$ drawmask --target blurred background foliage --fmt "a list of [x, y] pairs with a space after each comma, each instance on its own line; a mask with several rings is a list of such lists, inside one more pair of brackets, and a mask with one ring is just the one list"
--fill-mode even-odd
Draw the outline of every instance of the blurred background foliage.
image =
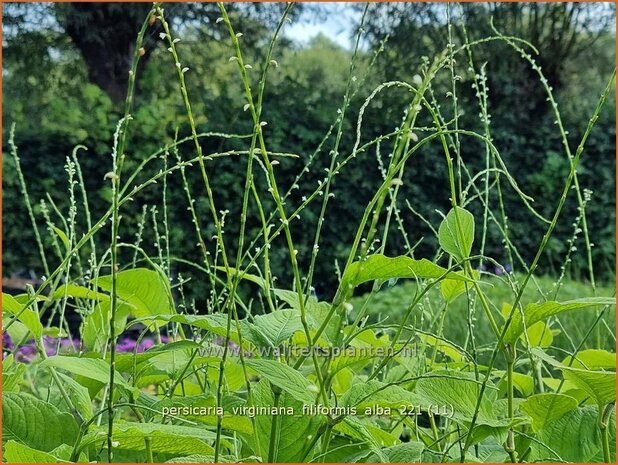
[[[95, 219], [109, 208], [110, 188], [103, 175], [111, 169], [112, 136], [122, 111], [135, 36], [149, 8], [146, 4], [114, 3], [3, 4], [3, 275], [8, 276], [33, 270], [39, 277], [42, 272], [7, 141], [10, 124], [16, 123], [15, 138], [28, 188], [46, 244], [51, 245], [39, 207], [47, 192], [63, 216], [68, 212], [67, 178], [63, 163], [78, 143], [88, 148], [78, 153]], [[454, 41], [464, 43], [459, 21], [464, 20], [471, 40], [493, 35], [491, 22], [503, 33], [529, 40], [541, 52], [537, 58], [556, 96], [574, 150], [615, 63], [615, 12], [613, 4], [556, 3], [465, 3], [452, 7]], [[544, 89], [528, 64], [507, 45], [492, 41], [474, 48], [475, 65], [487, 67], [492, 138], [522, 189], [536, 199], [535, 205], [545, 216], [553, 212], [569, 167]], [[279, 66], [270, 71], [264, 99], [265, 135], [270, 150], [297, 153], [298, 159], [283, 159], [277, 170], [280, 183], [287, 190], [337, 116], [345, 91], [352, 52], [322, 34], [303, 44], [284, 35], [274, 50]], [[432, 57], [444, 49], [448, 40], [445, 4], [419, 3], [370, 4], [355, 74], [357, 91], [346, 114], [340, 153], [347, 154], [353, 145], [358, 112], [365, 99], [378, 84], [391, 80], [410, 81], [419, 71], [423, 56]], [[178, 48], [184, 65], [191, 67], [186, 79], [199, 130], [243, 134], [252, 131], [236, 66], [227, 63], [232, 51], [227, 31], [214, 21], [220, 15], [215, 4], [173, 4], [165, 5], [176, 34], [183, 38]], [[139, 71], [125, 172], [130, 174], [145, 157], [172, 142], [177, 129], [180, 138], [190, 134], [173, 64], [155, 25], [148, 29], [143, 64]], [[615, 247], [615, 98], [613, 94], [590, 138], [579, 171], [581, 185], [593, 191], [587, 212], [597, 275], [608, 282], [614, 279]], [[363, 210], [382, 180], [374, 151], [356, 158], [334, 182], [335, 199], [331, 202], [324, 227], [314, 285], [319, 296], [331, 296], [337, 281], [335, 262], [345, 260]], [[399, 204], [410, 244], [422, 239], [415, 255], [433, 257], [438, 244], [429, 227], [405, 206], [406, 199], [436, 227], [449, 204], [444, 156], [439, 143], [431, 143], [415, 156], [406, 171]], [[256, 89], [269, 41], [285, 3], [253, 4], [228, 4], [236, 29], [241, 32], [245, 61], [254, 65], [251, 74]], [[214, 184], [217, 210], [230, 210], [226, 224], [226, 241], [232, 257], [237, 237], [237, 220], [242, 200], [245, 165], [231, 156], [206, 163]], [[171, 176], [168, 188], [170, 243], [173, 255], [200, 262], [196, 240], [179, 176]], [[531, 261], [546, 227], [531, 216], [511, 189], [503, 189], [511, 237], [526, 260]], [[382, 91], [365, 112], [363, 142], [396, 128], [408, 103], [404, 91]], [[462, 54], [456, 64], [461, 127], [482, 132], [483, 128], [466, 58]], [[565, 256], [577, 211], [576, 197], [572, 194], [541, 266], [543, 272], [555, 273]], [[121, 231], [124, 242], [134, 241], [143, 205], [162, 207], [160, 184], [142, 194], [124, 209]], [[320, 204], [315, 201], [293, 227], [301, 265], [307, 268]], [[287, 209], [295, 207], [323, 176], [334, 140], [331, 136], [301, 185], [288, 200]], [[196, 169], [187, 171], [207, 239], [214, 233], [200, 175]], [[461, 154], [472, 173], [483, 169], [485, 148], [476, 140], [462, 137]], [[292, 9], [293, 21], [320, 22], [334, 12], [329, 5], [297, 4]], [[291, 275], [284, 247], [274, 247], [271, 258], [280, 286], [289, 286]], [[450, 72], [443, 71], [433, 90], [448, 121], [453, 109], [445, 95], [450, 89]], [[215, 138], [202, 139], [204, 154], [248, 147], [248, 142]], [[188, 293], [199, 298], [208, 292], [206, 281], [183, 264], [174, 264], [174, 272], [194, 279]], [[507, 261], [499, 233], [490, 225], [486, 252], [503, 263]], [[575, 254], [569, 272], [575, 279], [587, 279], [585, 255]], [[403, 239], [393, 226], [386, 253], [392, 255], [406, 252]], [[155, 256], [153, 221], [148, 213], [143, 247]], [[138, 177], [143, 181], [164, 166], [161, 159]], [[258, 235], [260, 226], [257, 215], [248, 220], [249, 235]], [[365, 4], [338, 6], [356, 18]], [[386, 49], [370, 69], [369, 62], [387, 35]], [[188, 144], [179, 149], [183, 159], [195, 156]], [[480, 219], [483, 207], [477, 201], [469, 206]], [[98, 244], [107, 244], [108, 230], [98, 234]], [[85, 217], [77, 216], [81, 231], [85, 231]], [[52, 212], [52, 220], [59, 226], [63, 221]], [[265, 190], [263, 175], [257, 181]], [[491, 207], [498, 208], [494, 194]], [[267, 212], [274, 207], [265, 200]]]

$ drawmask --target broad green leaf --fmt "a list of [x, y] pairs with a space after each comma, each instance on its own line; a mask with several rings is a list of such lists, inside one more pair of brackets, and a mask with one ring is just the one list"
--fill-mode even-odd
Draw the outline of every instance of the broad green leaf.
[[172, 353], [178, 351], [184, 351], [189, 354], [203, 346], [193, 341], [189, 340], [182, 340], [164, 344], [158, 345], [151, 348], [144, 352], [135, 354], [116, 354], [116, 367], [119, 372], [132, 372], [134, 365], [138, 366], [142, 363], [166, 353]]
[[532, 426], [535, 432], [542, 429], [547, 425], [555, 421], [578, 406], [578, 401], [572, 397], [567, 395], [556, 393], [543, 393], [530, 396], [519, 404], [519, 409], [532, 418]]
[[360, 417], [348, 416], [341, 422], [336, 424], [334, 430], [339, 432], [347, 436], [366, 443], [370, 449], [377, 457], [379, 462], [388, 462], [388, 459], [383, 452], [383, 447], [395, 445], [399, 442], [397, 438], [391, 435], [387, 432], [375, 427], [372, 427], [364, 422]]
[[538, 357], [552, 365], [563, 372], [564, 379], [569, 381], [578, 388], [583, 390], [594, 399], [597, 404], [601, 407], [616, 401], [616, 371], [594, 371], [571, 367], [566, 366], [552, 358], [540, 349], [536, 348], [530, 351]]
[[41, 338], [43, 333], [43, 327], [40, 321], [39, 314], [34, 310], [29, 308], [24, 310], [24, 305], [20, 303], [12, 296], [2, 292], [2, 310], [14, 316], [17, 316], [18, 319], [33, 335], [37, 339]]
[[[535, 383], [534, 378], [531, 376], [516, 372], [513, 372], [513, 382], [514, 386], [523, 396], [528, 397], [534, 393]], [[506, 371], [500, 370], [493, 370], [492, 374], [496, 376], [501, 377], [506, 384]], [[481, 369], [479, 366], [479, 370]]]
[[253, 323], [258, 330], [266, 337], [273, 347], [277, 347], [288, 339], [297, 331], [303, 330], [300, 317], [300, 312], [296, 310], [280, 310], [264, 315], [255, 316]]
[[[472, 375], [454, 371], [438, 370], [429, 373], [428, 376], [418, 380], [415, 391], [417, 395], [423, 399], [423, 404], [443, 406], [443, 405], [452, 406], [453, 410], [453, 419], [459, 422], [470, 422], [474, 414], [480, 391], [480, 382], [475, 381]], [[508, 426], [508, 420], [500, 420], [494, 412], [493, 405], [496, 395], [494, 386], [488, 385], [481, 402], [477, 420], [477, 425], [486, 425], [495, 427]]]
[[317, 386], [304, 377], [300, 372], [289, 366], [273, 360], [257, 359], [248, 359], [245, 362], [248, 367], [254, 370], [273, 384], [278, 387], [287, 392], [298, 401], [309, 404], [314, 403], [319, 391]]
[[[280, 396], [278, 406], [284, 408], [291, 407], [294, 411], [294, 415], [277, 415], [277, 435], [278, 441], [276, 441], [274, 451], [277, 455], [272, 460], [281, 463], [297, 463], [305, 461], [312, 457], [305, 458], [310, 451], [316, 431], [325, 423], [325, 418], [320, 415], [304, 415], [302, 411], [303, 404], [284, 391]], [[255, 417], [257, 430], [254, 440], [259, 441], [259, 450], [264, 463], [268, 462], [268, 457], [274, 417], [273, 415], [260, 415]], [[267, 380], [262, 380], [255, 385], [253, 392], [253, 398], [254, 406], [271, 408], [275, 405], [272, 390]]]
[[58, 287], [52, 295], [52, 299], [60, 299], [65, 297], [71, 297], [92, 300], [109, 301], [110, 299], [109, 295], [73, 283], [65, 284]]
[[562, 362], [563, 365], [571, 366], [574, 368], [580, 368], [588, 370], [616, 370], [616, 354], [604, 350], [596, 349], [590, 349], [578, 352], [572, 364], [570, 362], [572, 357], [570, 356], [566, 357]]
[[64, 388], [73, 403], [75, 407], [80, 413], [84, 419], [90, 419], [94, 414], [92, 406], [92, 403], [88, 389], [70, 377], [59, 372], [58, 375], [63, 382]]
[[349, 266], [342, 279], [343, 287], [348, 286], [355, 287], [365, 282], [377, 280], [386, 280], [396, 278], [420, 278], [424, 279], [445, 277], [455, 280], [468, 280], [463, 275], [452, 272], [448, 272], [445, 268], [441, 267], [426, 259], [416, 260], [406, 256], [390, 257], [379, 254], [372, 254], [364, 262], [354, 262]]
[[474, 231], [475, 227], [473, 215], [462, 207], [456, 207], [448, 212], [445, 218], [439, 226], [438, 235], [440, 246], [448, 253], [458, 261], [462, 261], [470, 256], [471, 251], [474, 238]]
[[452, 360], [456, 362], [464, 361], [464, 357], [460, 349], [453, 344], [445, 340], [436, 338], [436, 337], [430, 334], [418, 333], [417, 337], [430, 348], [433, 348], [437, 343], [437, 350], [441, 352]]
[[19, 387], [24, 377], [24, 373], [26, 372], [26, 365], [22, 363], [14, 362], [14, 355], [10, 354], [2, 361], [2, 392], [18, 392], [20, 388]]
[[214, 463], [214, 455], [208, 455], [192, 454], [187, 456], [179, 457], [174, 458], [167, 461], [164, 463], [178, 463], [182, 464], [193, 463]]
[[[162, 273], [147, 269], [140, 268], [123, 271], [117, 273], [117, 292], [119, 297], [133, 307], [132, 313], [135, 317], [169, 315], [174, 314], [173, 301], [171, 294], [170, 283]], [[101, 276], [94, 282], [98, 287], [106, 291], [111, 292], [112, 284], [112, 276]]]
[[2, 436], [4, 441], [12, 440], [37, 450], [48, 452], [64, 443], [73, 444], [77, 436], [78, 428], [75, 420], [70, 414], [61, 412], [53, 405], [38, 399], [30, 394], [22, 393], [4, 392], [2, 396]]
[[[421, 462], [422, 453], [424, 448], [423, 442], [409, 442], [407, 443], [400, 444], [383, 449], [383, 452], [389, 463], [414, 463]], [[378, 458], [375, 454], [370, 456], [368, 460], [369, 463], [376, 462]]]
[[[227, 329], [228, 315], [220, 313], [205, 315], [194, 315], [182, 314], [142, 318], [141, 321], [149, 321], [153, 319], [176, 322], [192, 326], [225, 337], [227, 333]], [[264, 335], [260, 332], [250, 323], [245, 320], [241, 320], [240, 323], [243, 340], [243, 347], [248, 348], [248, 342], [260, 347], [268, 346], [269, 344]], [[240, 344], [240, 338], [236, 329], [236, 324], [232, 321], [229, 334], [230, 340], [236, 344]]]
[[457, 297], [465, 292], [466, 287], [465, 282], [449, 279], [444, 279], [440, 284], [440, 291], [443, 298], [448, 302], [452, 302]]
[[26, 445], [17, 442], [13, 440], [9, 440], [6, 444], [6, 447], [4, 453], [4, 457], [8, 463], [59, 463], [56, 457], [50, 453], [34, 449]]
[[358, 413], [362, 415], [365, 408], [378, 407], [389, 408], [393, 410], [398, 410], [394, 414], [395, 416], [403, 405], [409, 410], [414, 406], [418, 405], [424, 400], [414, 393], [395, 385], [389, 385], [379, 381], [374, 380], [367, 382], [362, 382], [354, 383], [349, 391], [345, 393], [340, 404], [347, 406], [355, 406]]
[[[553, 335], [551, 329], [546, 325], [544, 321], [539, 321], [528, 327], [526, 331], [530, 345], [530, 347], [541, 347], [543, 348], [551, 346], [553, 339]], [[525, 343], [525, 333], [520, 336], [521, 340]]]
[[[96, 303], [93, 313], [85, 317], [82, 327], [82, 340], [85, 348], [94, 351], [99, 351], [107, 345], [110, 336], [109, 325], [111, 306], [110, 300]], [[119, 335], [125, 330], [128, 317], [131, 310], [131, 306], [124, 304], [120, 304], [117, 308], [115, 316], [115, 334]]]
[[[176, 413], [171, 414], [172, 410], [168, 410], [170, 418], [175, 417], [184, 418], [188, 420], [213, 426], [216, 426], [218, 418], [216, 414], [206, 414], [195, 409], [208, 409], [216, 406], [216, 397], [213, 395], [202, 395], [167, 398], [153, 404], [151, 408], [158, 411], [163, 411], [163, 409], [177, 409]], [[224, 397], [223, 405], [224, 415], [222, 418], [222, 426], [224, 430], [235, 431], [250, 436], [254, 434], [252, 423], [250, 418], [246, 415], [234, 414], [233, 405], [229, 405], [228, 398]], [[206, 413], [212, 410], [205, 410]]]
[[[215, 451], [210, 444], [215, 438], [215, 433], [203, 428], [167, 424], [123, 422], [114, 423], [113, 438], [118, 444], [117, 449], [140, 451], [145, 451], [145, 438], [151, 438], [152, 453], [179, 454], [211, 454]], [[84, 442], [88, 444], [95, 444], [100, 447], [106, 443], [107, 437], [107, 426], [96, 429], [85, 437]]]
[[[105, 360], [56, 355], [48, 358], [40, 363], [40, 367], [52, 367], [64, 370], [83, 377], [100, 382], [105, 384], [109, 382], [110, 370], [109, 364]], [[115, 377], [115, 384], [122, 386], [130, 390], [134, 389], [122, 378], [122, 376], [116, 372]]]
[[[309, 328], [312, 336], [316, 333], [328, 316], [331, 309], [331, 304], [317, 300], [314, 296], [310, 296], [308, 299], [304, 300], [304, 307]], [[318, 342], [318, 345], [335, 341], [339, 331], [341, 318], [339, 315], [333, 314], [330, 319]], [[289, 305], [294, 310], [300, 312], [300, 304], [297, 292], [283, 289], [275, 289], [274, 293], [276, 297]], [[306, 337], [304, 332], [297, 332], [293, 337], [293, 342], [297, 345], [307, 345]]]
[[[604, 305], [615, 305], [615, 299], [607, 297], [589, 297], [570, 301], [562, 302], [549, 301], [541, 303], [533, 303], [526, 306], [524, 310], [526, 328], [530, 328], [535, 323], [539, 321], [545, 320], [551, 316], [560, 314], [571, 311], [583, 309], [588, 309]], [[504, 342], [509, 343], [514, 343], [524, 330], [524, 325], [521, 316], [520, 310], [515, 310], [513, 317], [504, 337]]]
[[[534, 454], [529, 458], [534, 461], [548, 461], [552, 462], [563, 461], [581, 463], [592, 462], [602, 449], [600, 436], [600, 432], [597, 426], [597, 407], [585, 406], [568, 412], [556, 420], [549, 423], [538, 433], [538, 438], [541, 443], [534, 445]], [[542, 445], [547, 444], [559, 457]], [[615, 431], [615, 426], [608, 429]], [[614, 438], [616, 433], [610, 433]]]

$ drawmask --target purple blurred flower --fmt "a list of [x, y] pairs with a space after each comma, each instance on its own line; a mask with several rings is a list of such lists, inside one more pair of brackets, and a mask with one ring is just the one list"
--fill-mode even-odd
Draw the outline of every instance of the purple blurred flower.
[[2, 345], [3, 349], [13, 350], [14, 346], [13, 341], [8, 333], [3, 333], [2, 336]]
[[37, 355], [37, 350], [34, 342], [30, 342], [20, 347], [14, 352], [15, 356], [15, 360], [20, 362], [27, 363], [31, 362]]

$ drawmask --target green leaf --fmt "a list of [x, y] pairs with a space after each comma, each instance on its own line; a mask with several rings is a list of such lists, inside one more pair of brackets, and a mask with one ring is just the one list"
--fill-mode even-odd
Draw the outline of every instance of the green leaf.
[[[115, 422], [113, 432], [113, 439], [118, 442], [117, 449], [137, 451], [145, 451], [145, 439], [150, 437], [152, 453], [179, 454], [211, 454], [215, 451], [209, 443], [215, 439], [215, 434], [207, 429], [165, 424], [150, 423]], [[101, 427], [90, 433], [84, 439], [85, 444], [96, 444], [100, 447], [106, 443], [107, 437], [107, 426]]]
[[179, 457], [174, 458], [167, 461], [164, 463], [178, 463], [182, 464], [193, 463], [214, 463], [214, 455], [191, 454], [187, 456]]
[[4, 366], [7, 359], [13, 358], [13, 354], [11, 354], [3, 361], [2, 384], [2, 392], [18, 392], [20, 384], [22, 381], [27, 368], [25, 364], [21, 363], [16, 363], [6, 372]]
[[[155, 403], [150, 407], [160, 412], [164, 408], [175, 408], [180, 409], [173, 416], [183, 418], [188, 420], [213, 426], [217, 425], [218, 416], [214, 414], [205, 415], [200, 413], [193, 415], [190, 409], [216, 407], [216, 397], [213, 395], [199, 395], [195, 396], [191, 396], [167, 398]], [[247, 416], [234, 415], [231, 407], [225, 404], [231, 404], [230, 397], [224, 397], [223, 402], [224, 415], [222, 418], [222, 426], [224, 430], [235, 431], [250, 436], [254, 435], [251, 419]]]
[[76, 408], [80, 413], [84, 419], [88, 419], [92, 418], [94, 414], [92, 406], [92, 403], [88, 389], [70, 377], [59, 372], [58, 375], [63, 382], [65, 390]]
[[[331, 310], [331, 304], [323, 301], [318, 301], [313, 295], [304, 301], [304, 307], [308, 325], [312, 335], [319, 329]], [[320, 341], [334, 342], [339, 332], [341, 318], [339, 315], [333, 314], [321, 336]], [[298, 311], [300, 316], [300, 305], [298, 293], [294, 291], [279, 289], [273, 290], [277, 298], [285, 302], [294, 310]], [[304, 332], [299, 332], [293, 337], [300, 339], [294, 341], [299, 344], [307, 342]]]
[[465, 282], [451, 279], [444, 279], [440, 284], [440, 289], [442, 297], [444, 298], [446, 302], [451, 302], [455, 300], [459, 295], [463, 294], [466, 290], [466, 286]]
[[64, 443], [73, 444], [77, 436], [78, 428], [74, 418], [70, 414], [61, 412], [53, 405], [38, 399], [30, 394], [22, 393], [4, 392], [2, 396], [2, 436], [5, 441], [12, 440], [37, 450], [47, 452]]
[[369, 407], [382, 407], [400, 410], [401, 406], [405, 406], [410, 410], [412, 406], [419, 405], [423, 399], [419, 398], [416, 394], [396, 385], [390, 385], [376, 380], [372, 380], [368, 382], [354, 383], [348, 392], [345, 393], [341, 401], [342, 405], [351, 406], [356, 406], [357, 412], [362, 413], [362, 410]]
[[109, 301], [110, 299], [109, 295], [72, 283], [64, 284], [58, 287], [52, 295], [52, 299], [60, 299], [66, 296], [76, 298], [94, 300]]
[[300, 312], [296, 310], [280, 310], [264, 315], [255, 316], [253, 323], [258, 330], [266, 337], [273, 347], [277, 347], [292, 336], [295, 332], [303, 329], [300, 317]]
[[39, 314], [34, 310], [29, 308], [24, 310], [24, 305], [20, 303], [12, 296], [2, 292], [2, 310], [14, 316], [17, 316], [18, 319], [33, 335], [37, 339], [41, 338], [43, 333], [43, 327], [40, 321]]
[[566, 357], [562, 362], [563, 365], [571, 366], [575, 368], [579, 368], [596, 371], [597, 370], [616, 370], [616, 354], [600, 349], [589, 349], [578, 352], [572, 364], [570, 363], [572, 358], [571, 356]]
[[[414, 463], [421, 462], [421, 458], [424, 447], [423, 443], [419, 442], [411, 442], [400, 444], [383, 449], [383, 452], [387, 459], [387, 463]], [[378, 457], [374, 454], [368, 458], [367, 462], [372, 463], [377, 461]]]
[[[607, 297], [589, 297], [570, 301], [562, 302], [549, 301], [541, 303], [533, 303], [526, 306], [524, 311], [526, 328], [530, 328], [535, 323], [539, 321], [545, 320], [551, 316], [571, 311], [583, 309], [589, 309], [597, 306], [606, 305], [615, 305], [615, 299]], [[524, 325], [521, 316], [520, 310], [515, 310], [513, 317], [504, 337], [504, 343], [514, 343], [524, 330]]]
[[[263, 289], [267, 289], [267, 284], [264, 279], [258, 276], [246, 272], [241, 274], [241, 279], [249, 281], [255, 283]], [[226, 271], [226, 266], [218, 266], [214, 267], [219, 271], [223, 271], [224, 272], [229, 271], [229, 275], [236, 277], [239, 273], [237, 269], [232, 267], [228, 267]]]
[[66, 251], [68, 252], [71, 248], [70, 242], [65, 232], [62, 230], [54, 226], [52, 226], [52, 228], [56, 234], [60, 239], [65, 247]]
[[[453, 419], [459, 422], [469, 422], [473, 417], [480, 392], [480, 383], [474, 380], [473, 376], [469, 374], [455, 371], [438, 370], [429, 373], [428, 376], [418, 380], [415, 391], [423, 400], [423, 404], [427, 405], [452, 406], [453, 410]], [[492, 407], [496, 397], [496, 390], [489, 384], [481, 401], [476, 424], [498, 427], [508, 425], [508, 421], [498, 419]]]
[[[539, 432], [538, 439], [543, 444], [547, 444], [559, 457], [540, 444], [534, 444], [534, 454], [531, 461], [548, 461], [552, 462], [563, 461], [580, 463], [591, 462], [602, 450], [600, 434], [597, 424], [598, 411], [595, 407], [587, 406], [569, 411], [558, 419], [547, 424], [544, 429]], [[615, 426], [609, 428], [611, 436], [615, 437]], [[609, 441], [615, 444], [615, 439]]]
[[287, 392], [298, 401], [309, 404], [314, 403], [318, 392], [318, 387], [303, 376], [300, 372], [289, 366], [273, 360], [257, 359], [248, 359], [245, 363], [250, 368], [256, 371], [274, 385]]
[[534, 348], [531, 353], [562, 371], [565, 380], [569, 381], [592, 397], [599, 406], [603, 407], [608, 404], [616, 401], [616, 371], [594, 371], [571, 367], [562, 364], [548, 355], [540, 349]]
[[520, 410], [532, 418], [532, 427], [534, 431], [538, 431], [542, 429], [547, 425], [555, 421], [578, 406], [578, 401], [574, 398], [567, 395], [556, 393], [543, 393], [530, 396], [518, 405]]
[[564, 379], [569, 381], [592, 397], [599, 406], [602, 407], [616, 400], [616, 371], [594, 371], [571, 367], [562, 364], [548, 355], [540, 349], [536, 348], [530, 352], [538, 357], [547, 362], [563, 372]]
[[116, 367], [119, 372], [132, 372], [134, 365], [138, 366], [142, 363], [156, 357], [178, 351], [184, 351], [187, 355], [203, 346], [193, 341], [189, 340], [181, 340], [173, 342], [158, 345], [151, 348], [144, 352], [135, 354], [131, 353], [125, 354], [116, 354]]
[[[530, 347], [541, 347], [543, 348], [551, 346], [553, 339], [553, 335], [551, 329], [542, 321], [540, 321], [527, 328], [527, 334]], [[525, 343], [525, 333], [520, 336], [521, 340]]]
[[[279, 398], [279, 407], [290, 407], [294, 409], [295, 415], [277, 415], [277, 433], [278, 440], [275, 445], [275, 456], [273, 461], [280, 463], [298, 463], [306, 461], [305, 456], [309, 454], [312, 443], [312, 439], [318, 430], [326, 421], [324, 417], [319, 415], [302, 415], [302, 408], [303, 404], [284, 391]], [[272, 424], [275, 417], [271, 415], [260, 415], [255, 417], [257, 431], [254, 439], [259, 441], [259, 447], [262, 457], [262, 462], [267, 463], [272, 430]], [[267, 380], [262, 380], [255, 385], [253, 392], [253, 402], [256, 407], [273, 407], [274, 403], [274, 397], [270, 386]]]
[[426, 259], [416, 260], [406, 256], [390, 257], [379, 254], [372, 254], [365, 261], [361, 262], [358, 261], [351, 264], [346, 271], [342, 279], [343, 287], [348, 286], [355, 287], [365, 282], [377, 280], [386, 280], [396, 278], [420, 278], [424, 279], [445, 277], [455, 280], [468, 280], [464, 276], [451, 272], [447, 273], [446, 269], [437, 265]]
[[474, 231], [475, 227], [473, 215], [462, 207], [456, 207], [448, 212], [445, 218], [439, 226], [438, 235], [439, 242], [441, 247], [454, 258], [458, 261], [462, 261], [470, 256], [471, 251], [474, 238]]
[[[58, 368], [83, 377], [100, 382], [105, 384], [109, 382], [110, 370], [109, 364], [105, 360], [65, 356], [61, 356], [57, 355], [49, 358], [40, 363], [40, 367], [51, 367]], [[114, 383], [130, 390], [133, 389], [122, 377], [119, 373], [116, 372]]]
[[[148, 269], [138, 268], [117, 273], [117, 291], [119, 298], [132, 306], [132, 314], [136, 317], [170, 315], [174, 313], [173, 302], [171, 295], [171, 290], [169, 282], [162, 273]], [[106, 291], [111, 292], [112, 284], [112, 276], [101, 276], [94, 282], [98, 287]]]
[[[99, 351], [107, 345], [110, 333], [109, 329], [109, 325], [111, 306], [111, 302], [109, 301], [98, 302], [94, 307], [94, 311], [85, 317], [82, 327], [82, 340], [85, 348], [92, 351]], [[125, 330], [128, 317], [131, 310], [131, 306], [124, 304], [120, 304], [117, 308], [114, 322], [115, 334], [120, 334]]]
[[58, 460], [51, 454], [38, 450], [12, 440], [10, 440], [6, 443], [6, 447], [4, 453], [4, 457], [8, 463], [58, 463]]

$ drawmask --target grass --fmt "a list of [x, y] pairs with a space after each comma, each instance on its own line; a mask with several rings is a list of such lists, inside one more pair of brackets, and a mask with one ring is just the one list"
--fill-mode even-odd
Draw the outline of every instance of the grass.
[[[398, 282], [390, 288], [387, 283], [375, 294], [369, 293], [353, 298], [351, 302], [355, 310], [353, 315], [367, 303], [367, 313], [370, 323], [380, 322], [394, 324], [401, 320], [403, 312], [411, 302], [418, 289], [418, 285], [414, 281]], [[597, 317], [596, 311], [587, 311], [566, 313], [556, 318], [551, 325], [552, 329], [560, 330], [559, 334], [554, 336], [553, 345], [567, 351], [573, 351], [572, 343], [582, 341]], [[465, 296], [460, 296], [449, 306], [444, 323], [444, 337], [460, 346], [464, 346], [468, 337], [467, 319], [468, 303]], [[599, 338], [594, 334], [584, 342], [583, 349], [598, 348], [614, 351], [616, 343], [614, 329], [616, 316], [615, 307], [611, 307], [604, 315], [600, 324]], [[430, 324], [437, 320], [442, 299], [439, 289], [433, 288], [428, 293], [423, 305], [415, 311], [413, 318], [420, 329], [435, 330], [435, 325]], [[482, 280], [485, 293], [488, 299], [495, 307], [498, 312], [502, 303], [510, 303], [513, 299], [513, 292], [504, 280], [496, 276], [487, 276]], [[567, 279], [563, 283], [557, 300], [566, 301], [593, 296], [594, 292], [588, 283]], [[548, 276], [536, 277], [538, 287], [527, 287], [522, 297], [523, 304], [542, 301], [544, 294], [549, 296], [554, 288], [555, 278]], [[494, 343], [495, 337], [489, 326], [484, 321], [477, 321], [475, 325], [475, 338], [479, 346], [489, 346]], [[599, 285], [595, 295], [611, 297], [615, 295], [615, 288], [610, 285]], [[476, 319], [483, 320], [483, 315], [477, 314]]]

